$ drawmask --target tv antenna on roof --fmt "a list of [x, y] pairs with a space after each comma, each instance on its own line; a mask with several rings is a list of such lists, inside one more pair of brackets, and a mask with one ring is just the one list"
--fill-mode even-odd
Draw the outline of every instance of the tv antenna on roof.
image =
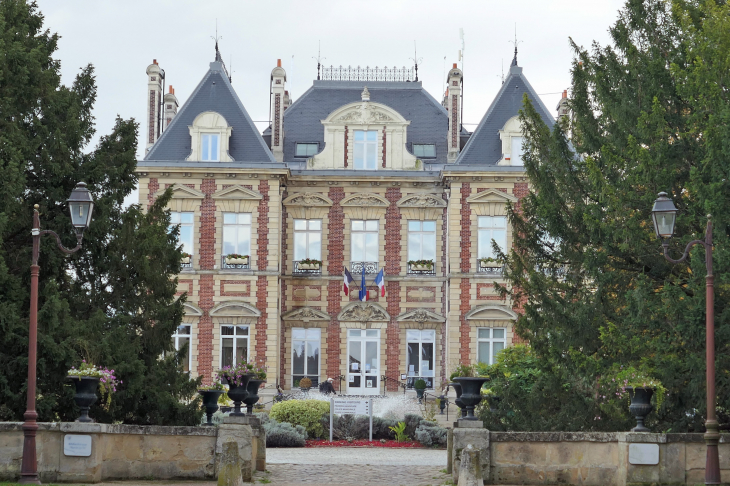
[[317, 69], [318, 71], [317, 80], [320, 80], [320, 75], [321, 61], [327, 58], [325, 57], [321, 57], [321, 41], [318, 41], [318, 54], [316, 58], [312, 56], [312, 59], [316, 59], [317, 61]]
[[515, 25], [515, 36], [514, 41], [510, 40], [507, 42], [513, 43], [514, 47], [514, 57], [512, 61], [511, 66], [518, 66], [517, 62], [518, 44], [522, 42], [517, 40], [516, 27], [516, 22]]
[[216, 52], [215, 61], [218, 62], [222, 62], [222, 58], [220, 54], [218, 45], [218, 41], [222, 39], [222, 38], [223, 37], [218, 35], [217, 26], [217, 18], [216, 21], [216, 33], [215, 37], [211, 36], [211, 37], [215, 42], [215, 54]]
[[414, 61], [415, 67], [415, 81], [418, 81], [418, 66], [419, 62], [422, 62], [423, 58], [418, 58], [417, 53], [416, 41], [414, 39], [414, 58], [409, 58]]

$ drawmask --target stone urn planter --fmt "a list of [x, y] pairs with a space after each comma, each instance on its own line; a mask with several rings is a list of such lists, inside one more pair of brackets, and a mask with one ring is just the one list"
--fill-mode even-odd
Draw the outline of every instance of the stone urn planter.
[[259, 398], [258, 391], [261, 384], [265, 383], [265, 380], [254, 379], [250, 379], [247, 386], [247, 397], [243, 400], [247, 408], [247, 415], [253, 415], [253, 406], [258, 402]]
[[97, 391], [100, 379], [99, 377], [77, 376], [70, 376], [66, 377], [73, 382], [75, 386], [74, 402], [79, 406], [81, 415], [75, 422], [90, 423], [94, 422], [94, 419], [90, 418], [89, 415], [90, 406], [94, 404], [97, 400]]
[[468, 420], [479, 420], [474, 415], [474, 407], [480, 403], [482, 398], [481, 391], [482, 385], [490, 379], [486, 377], [458, 377], [453, 379], [454, 381], [461, 384], [462, 392], [461, 397], [460, 397], [465, 406], [466, 412], [466, 417], [462, 417]]
[[203, 404], [205, 408], [207, 421], [205, 425], [208, 426], [213, 426], [212, 417], [215, 412], [219, 409], [218, 402], [219, 397], [226, 391], [222, 390], [199, 390], [198, 393], [202, 396]]
[[631, 429], [632, 432], [651, 432], [644, 424], [645, 418], [654, 409], [650, 402], [654, 392], [654, 388], [640, 388], [626, 387], [631, 400], [629, 408], [630, 413], [636, 418], [637, 426]]
[[249, 257], [238, 258], [234, 258], [226, 257], [225, 262], [228, 265], [247, 265], [249, 261]]
[[234, 410], [229, 414], [233, 416], [245, 416], [245, 413], [241, 411], [241, 403], [245, 400], [248, 395], [247, 388], [249, 381], [256, 375], [252, 374], [246, 374], [237, 379], [238, 384], [234, 385], [225, 377], [230, 387], [228, 391], [228, 396], [234, 403]]
[[466, 410], [464, 402], [461, 399], [462, 391], [462, 387], [460, 383], [452, 382], [454, 383], [450, 383], [450, 386], [453, 387], [456, 393], [456, 398], [453, 402], [459, 407], [460, 413], [462, 418], [466, 416]]
[[425, 392], [425, 389], [423, 388], [415, 388], [416, 394], [419, 401], [419, 403], [421, 403]]

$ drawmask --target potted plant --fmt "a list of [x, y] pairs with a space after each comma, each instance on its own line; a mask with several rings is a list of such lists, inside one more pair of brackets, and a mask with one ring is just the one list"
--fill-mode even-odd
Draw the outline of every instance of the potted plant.
[[432, 269], [433, 265], [433, 260], [410, 260], [406, 263], [410, 264], [411, 270], [418, 271], [427, 271]]
[[319, 270], [321, 267], [322, 261], [320, 260], [306, 258], [299, 262], [299, 269], [304, 270]]
[[504, 264], [499, 260], [495, 258], [491, 257], [482, 257], [484, 258], [480, 258], [480, 267], [483, 268], [501, 268]]
[[198, 392], [202, 397], [203, 401], [203, 405], [205, 408], [207, 421], [205, 425], [208, 426], [213, 426], [212, 417], [215, 412], [219, 409], [219, 400], [221, 395], [225, 394], [225, 388], [218, 378], [212, 384], [199, 387]]
[[247, 390], [248, 382], [253, 378], [255, 378], [255, 374], [251, 372], [250, 365], [243, 360], [234, 366], [227, 366], [220, 369], [216, 372], [219, 379], [229, 385], [228, 396], [234, 403], [234, 410], [231, 415], [238, 416], [242, 416], [246, 414], [241, 411], [241, 404], [248, 394]]
[[427, 384], [425, 380], [419, 378], [419, 379], [415, 381], [414, 385], [413, 385], [416, 392], [419, 403], [422, 401]]
[[257, 392], [266, 381], [267, 374], [265, 365], [260, 367], [253, 367], [251, 370], [254, 375], [248, 382], [247, 390], [248, 394], [244, 401], [247, 407], [247, 415], [253, 415], [253, 408], [260, 398]]
[[232, 253], [233, 254], [226, 255], [225, 262], [228, 265], [247, 265], [249, 261], [249, 255], [243, 255]]
[[183, 252], [181, 256], [181, 263], [184, 264], [190, 264], [191, 262], [192, 255], [188, 253], [184, 252]]
[[299, 386], [301, 391], [307, 394], [312, 385], [312, 380], [307, 377], [303, 377], [299, 382]]
[[111, 396], [116, 390], [116, 386], [122, 381], [117, 381], [114, 370], [110, 370], [106, 368], [99, 368], [83, 360], [81, 366], [77, 370], [74, 366], [69, 370], [67, 378], [74, 383], [75, 387], [74, 401], [79, 406], [81, 414], [76, 422], [94, 422], [94, 419], [89, 417], [89, 409], [97, 400], [96, 391], [100, 384], [102, 398], [108, 397], [104, 408], [108, 410], [111, 403]]
[[631, 429], [632, 432], [651, 432], [644, 424], [645, 420], [648, 415], [654, 408], [651, 402], [652, 396], [656, 396], [656, 409], [660, 409], [666, 396], [667, 390], [659, 380], [651, 376], [647, 370], [642, 368], [638, 369], [632, 366], [621, 366], [615, 376], [615, 381], [618, 387], [617, 393], [622, 396], [627, 391], [630, 401], [629, 411], [635, 418], [637, 422], [637, 426]]

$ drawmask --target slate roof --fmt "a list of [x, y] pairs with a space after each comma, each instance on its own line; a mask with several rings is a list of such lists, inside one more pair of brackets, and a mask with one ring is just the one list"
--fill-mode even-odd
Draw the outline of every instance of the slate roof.
[[324, 149], [324, 127], [321, 123], [330, 113], [346, 104], [361, 101], [361, 93], [366, 85], [370, 93], [370, 101], [384, 104], [399, 113], [412, 123], [407, 127], [407, 150], [412, 151], [412, 143], [436, 144], [436, 159], [426, 159], [430, 163], [446, 163], [447, 145], [448, 116], [446, 111], [422, 86], [421, 82], [315, 81], [310, 88], [284, 112], [284, 161], [298, 161], [303, 159], [294, 157], [296, 142], [319, 142], [320, 151]]
[[276, 162], [230, 83], [227, 76], [222, 62], [211, 62], [209, 70], [158, 140], [149, 151], [144, 160], [155, 161], [184, 161], [191, 154], [191, 137], [188, 128], [199, 114], [206, 111], [214, 111], [222, 115], [232, 128], [229, 144], [229, 154], [236, 162], [260, 163]]
[[547, 125], [552, 128], [555, 120], [550, 112], [522, 73], [522, 68], [517, 66], [514, 60], [509, 73], [503, 85], [482, 119], [456, 160], [456, 164], [467, 165], [495, 165], [502, 157], [502, 143], [498, 132], [510, 118], [517, 115], [522, 106], [524, 93], [526, 93]]

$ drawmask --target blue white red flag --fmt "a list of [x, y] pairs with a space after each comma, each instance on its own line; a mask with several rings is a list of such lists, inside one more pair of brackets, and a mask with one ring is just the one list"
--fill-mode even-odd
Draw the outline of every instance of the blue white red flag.
[[379, 273], [377, 275], [375, 279], [375, 283], [378, 287], [380, 289], [381, 297], [385, 296], [384, 272], [382, 268]]
[[365, 274], [365, 269], [363, 264], [361, 283], [359, 294], [359, 300], [364, 302], [368, 300], [368, 292], [366, 287]]
[[344, 284], [343, 288], [345, 295], [349, 295], [350, 287], [350, 285], [354, 280], [347, 268], [344, 268]]

